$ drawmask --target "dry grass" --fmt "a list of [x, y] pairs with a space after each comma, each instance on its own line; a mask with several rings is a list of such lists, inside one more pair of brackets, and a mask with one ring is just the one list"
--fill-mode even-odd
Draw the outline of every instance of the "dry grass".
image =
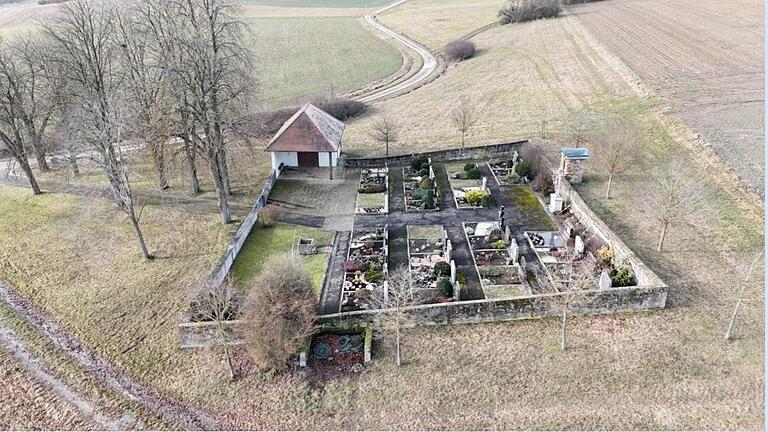
[[592, 4], [571, 8], [579, 20], [602, 43], [623, 60], [661, 96], [671, 105], [674, 114], [700, 134], [744, 181], [762, 191], [764, 186], [764, 39], [763, 2], [758, 0], [738, 0], [726, 2], [715, 0], [657, 1], [652, 3], [632, 0], [619, 0]]
[[378, 18], [381, 22], [398, 30], [432, 50], [440, 48], [446, 44], [497, 20], [497, 13], [503, 3], [503, 0], [413, 0], [386, 12]]
[[[555, 20], [545, 20], [517, 25], [492, 28], [473, 39], [480, 51], [478, 55], [455, 66], [434, 82], [401, 97], [378, 104], [377, 109], [386, 111], [402, 128], [400, 142], [389, 150], [400, 153], [459, 146], [460, 137], [450, 122], [449, 114], [463, 94], [471, 94], [479, 106], [479, 121], [467, 137], [467, 146], [538, 136], [543, 120], [548, 121], [548, 133], [556, 132], [574, 112], [587, 108], [602, 111], [620, 109], [644, 109], [655, 101], [635, 96], [631, 72], [592, 41], [590, 36], [573, 16]], [[367, 136], [375, 116], [375, 110], [371, 114], [349, 124], [345, 137], [345, 151], [355, 154], [372, 154], [376, 146]]]
[[12, 353], [0, 348], [0, 368], [3, 372], [0, 376], [0, 386], [3, 390], [0, 394], [0, 428], [7, 430], [31, 430], [35, 429], [56, 430], [90, 430], [95, 429], [94, 425], [88, 423], [76, 409], [39, 379], [28, 371], [13, 357]]
[[176, 326], [187, 306], [185, 287], [207, 276], [232, 235], [232, 228], [220, 225], [215, 215], [207, 216], [190, 215], [174, 209], [147, 208], [142, 225], [150, 250], [159, 257], [151, 263], [142, 261], [129, 223], [106, 201], [51, 194], [31, 198], [25, 189], [0, 187], [0, 240], [4, 245], [0, 255], [0, 278], [14, 285], [22, 294], [42, 307], [58, 321], [96, 350], [146, 383], [158, 384], [165, 381], [165, 371], [187, 358], [178, 355], [178, 339]]

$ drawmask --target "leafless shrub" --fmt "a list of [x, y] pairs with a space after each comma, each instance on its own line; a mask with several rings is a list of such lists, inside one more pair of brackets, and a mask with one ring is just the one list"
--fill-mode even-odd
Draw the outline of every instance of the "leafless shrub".
[[222, 347], [225, 355], [230, 380], [234, 380], [236, 375], [228, 342], [228, 334], [226, 322], [237, 318], [240, 311], [241, 299], [230, 278], [226, 278], [222, 284], [218, 286], [209, 280], [204, 282], [199, 293], [193, 300], [191, 305], [192, 313], [192, 320], [210, 322], [214, 323], [215, 329], [213, 348]]
[[369, 135], [371, 139], [385, 148], [385, 156], [389, 157], [389, 146], [397, 142], [399, 138], [399, 127], [385, 112], [374, 121]]
[[465, 146], [465, 139], [466, 135], [470, 130], [478, 121], [479, 117], [479, 113], [476, 102], [469, 95], [462, 95], [459, 100], [459, 104], [451, 111], [450, 118], [453, 125], [460, 134], [461, 136], [461, 144], [462, 150]]
[[315, 329], [317, 299], [312, 289], [312, 284], [310, 276], [303, 264], [299, 259], [288, 254], [282, 254], [273, 257], [264, 264], [264, 270], [251, 285], [244, 309], [244, 317], [247, 323], [246, 336], [246, 346], [257, 367], [266, 370], [283, 370], [289, 366], [291, 360], [296, 356], [308, 337], [312, 335]]
[[670, 225], [681, 224], [696, 225], [699, 213], [705, 210], [706, 190], [703, 186], [701, 179], [678, 168], [685, 164], [673, 162], [667, 169], [654, 171], [655, 185], [647, 190], [644, 201], [646, 209], [650, 210], [652, 215], [660, 225], [660, 236], [657, 251], [662, 250]]
[[381, 309], [374, 324], [381, 337], [394, 339], [396, 351], [396, 363], [398, 367], [402, 365], [401, 337], [402, 331], [407, 324], [406, 307], [418, 304], [418, 297], [412, 288], [410, 273], [406, 267], [402, 266], [388, 273], [386, 284], [373, 294], [371, 303], [375, 309]]
[[268, 205], [259, 210], [258, 219], [263, 227], [272, 227], [276, 220], [279, 210], [273, 205]]
[[315, 101], [314, 104], [319, 108], [341, 121], [343, 121], [357, 116], [365, 112], [368, 107], [365, 103], [347, 98], [332, 98], [328, 99], [320, 99]]
[[534, 172], [534, 176], [540, 171], [546, 169], [546, 165], [543, 148], [537, 143], [529, 141], [521, 146], [518, 152], [521, 159], [531, 164]]
[[541, 19], [558, 17], [562, 11], [562, 6], [560, 0], [509, 0], [498, 13], [499, 21], [504, 24], [523, 22]]
[[594, 158], [599, 166], [608, 176], [605, 197], [610, 198], [614, 177], [624, 173], [636, 164], [636, 157], [638, 150], [642, 145], [642, 132], [634, 121], [628, 118], [611, 118], [601, 124], [597, 130], [590, 136]]
[[476, 52], [475, 44], [471, 41], [463, 40], [459, 40], [448, 43], [445, 47], [443, 53], [447, 61], [452, 62], [459, 62], [470, 58], [474, 56]]

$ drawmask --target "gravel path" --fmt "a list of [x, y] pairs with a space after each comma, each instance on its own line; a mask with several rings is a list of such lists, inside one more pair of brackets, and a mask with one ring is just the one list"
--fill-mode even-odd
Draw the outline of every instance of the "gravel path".
[[431, 52], [420, 44], [405, 36], [382, 24], [375, 19], [377, 15], [402, 4], [409, 0], [398, 0], [364, 17], [365, 21], [371, 26], [392, 38], [406, 47], [416, 52], [422, 59], [422, 66], [419, 71], [407, 79], [395, 85], [381, 89], [360, 98], [359, 101], [368, 103], [389, 97], [410, 89], [417, 86], [430, 77], [437, 67], [437, 60]]

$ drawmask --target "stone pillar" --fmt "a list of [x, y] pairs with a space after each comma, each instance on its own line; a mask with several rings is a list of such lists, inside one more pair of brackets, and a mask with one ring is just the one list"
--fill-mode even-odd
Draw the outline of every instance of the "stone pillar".
[[561, 196], [560, 198], [560, 195], [556, 193], [552, 193], [550, 196], [550, 201], [549, 208], [550, 212], [555, 213], [560, 213], [563, 209], [563, 200]]
[[384, 281], [383, 286], [384, 293], [383, 291], [384, 300], [383, 298], [384, 306], [385, 308], [388, 307], [389, 295], [388, 290], [389, 288], [388, 281]]

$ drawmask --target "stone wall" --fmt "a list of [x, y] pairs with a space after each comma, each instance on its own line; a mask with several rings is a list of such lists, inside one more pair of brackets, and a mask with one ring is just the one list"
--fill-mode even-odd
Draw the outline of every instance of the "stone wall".
[[230, 270], [245, 241], [258, 220], [258, 216], [260, 209], [266, 205], [270, 193], [280, 173], [273, 168], [268, 177], [266, 183], [249, 214], [241, 224], [233, 239], [220, 259], [212, 274], [211, 279], [216, 285], [221, 284], [229, 273]]
[[[665, 308], [668, 287], [662, 285], [613, 288], [602, 290], [581, 291], [574, 294], [560, 293], [551, 293], [503, 299], [465, 301], [414, 306], [406, 308], [406, 326], [422, 326], [497, 322], [541, 318], [560, 315], [565, 296], [572, 295], [570, 313], [578, 315], [589, 314], [608, 314], [626, 311], [647, 311]], [[338, 313], [320, 316], [319, 321], [319, 331], [342, 331], [375, 322], [381, 310]], [[181, 340], [183, 348], [208, 346], [214, 339], [214, 323], [190, 323], [180, 325]], [[242, 341], [243, 321], [231, 321], [230, 344], [236, 344]]]
[[468, 147], [462, 149], [452, 149], [393, 156], [388, 157], [368, 158], [349, 158], [344, 160], [344, 166], [352, 168], [368, 168], [385, 166], [385, 163], [389, 165], [408, 165], [414, 157], [425, 155], [437, 162], [470, 159], [484, 159], [507, 155], [511, 154], [521, 146], [529, 142], [528, 140], [523, 140], [506, 143], [492, 144], [484, 146]]
[[605, 243], [609, 245], [614, 252], [615, 260], [620, 263], [626, 260], [630, 263], [635, 274], [638, 285], [664, 285], [663, 281], [639, 259], [629, 247], [595, 214], [587, 205], [573, 187], [567, 180], [561, 180], [558, 192], [566, 204], [570, 205], [570, 210], [587, 229], [601, 237]]

